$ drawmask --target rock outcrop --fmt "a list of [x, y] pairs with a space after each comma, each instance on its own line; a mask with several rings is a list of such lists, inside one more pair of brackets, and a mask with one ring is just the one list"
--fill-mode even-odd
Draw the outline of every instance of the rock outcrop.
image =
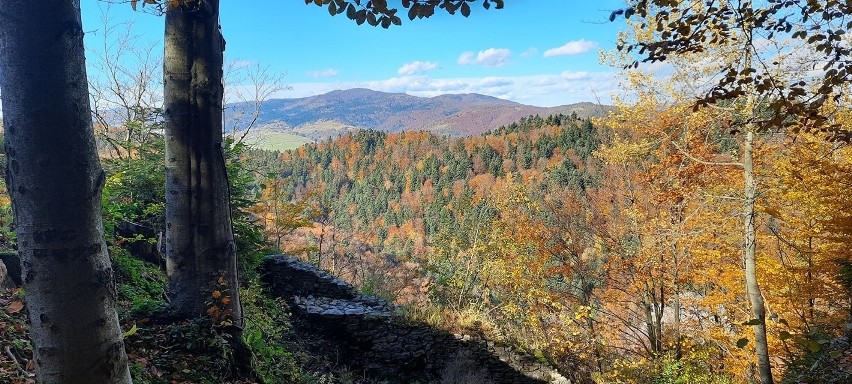
[[367, 373], [372, 379], [395, 383], [460, 383], [473, 384], [496, 383], [571, 383], [553, 369], [540, 363], [533, 357], [517, 353], [510, 348], [469, 335], [452, 334], [423, 324], [413, 324], [404, 320], [393, 305], [375, 297], [359, 295], [353, 287], [339, 279], [297, 259], [282, 255], [267, 257], [264, 267], [264, 282], [273, 296], [284, 298], [291, 307], [297, 332], [318, 335], [328, 353], [350, 368]]

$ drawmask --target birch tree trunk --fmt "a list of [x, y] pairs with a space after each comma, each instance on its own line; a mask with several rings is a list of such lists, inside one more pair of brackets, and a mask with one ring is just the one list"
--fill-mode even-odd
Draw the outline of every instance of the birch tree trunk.
[[[754, 154], [754, 142], [756, 110], [755, 91], [753, 86], [747, 87], [746, 110], [748, 121], [744, 128], [743, 152], [744, 198], [744, 238], [743, 249], [746, 285], [746, 290], [752, 309], [752, 315], [756, 322], [753, 326], [753, 330], [755, 338], [755, 354], [757, 358], [759, 375], [762, 384], [774, 384], [772, 373], [766, 333], [766, 320], [765, 305], [762, 293], [757, 280], [756, 237], [755, 221], [756, 213], [755, 207], [757, 192], [753, 162]], [[751, 69], [753, 60], [754, 29], [753, 25], [748, 24], [744, 26], [747, 39], [745, 66]], [[749, 11], [753, 12], [751, 3], [746, 3]]]
[[235, 245], [231, 222], [229, 187], [222, 144], [223, 132], [223, 55], [225, 43], [219, 29], [219, 0], [199, 0], [181, 4], [178, 8], [169, 8], [166, 13], [164, 69], [164, 114], [166, 145], [166, 252], [171, 308], [174, 314], [187, 318], [209, 315], [217, 324], [242, 326], [242, 315], [239, 301]]
[[0, 84], [8, 161], [6, 176], [15, 218], [19, 253], [22, 263], [38, 383], [131, 383], [121, 331], [115, 309], [115, 290], [111, 266], [104, 241], [101, 214], [101, 197], [104, 175], [97, 156], [90, 111], [79, 0], [2, 0], [0, 5]]
[[766, 333], [766, 320], [764, 300], [756, 277], [756, 237], [754, 220], [755, 215], [756, 184], [754, 179], [753, 158], [753, 128], [750, 123], [746, 128], [743, 146], [743, 167], [745, 183], [744, 190], [744, 255], [745, 273], [747, 294], [752, 308], [752, 315], [757, 322], [753, 326], [755, 341], [755, 353], [757, 357], [759, 375], [763, 384], [773, 384], [773, 380], [770, 363]]

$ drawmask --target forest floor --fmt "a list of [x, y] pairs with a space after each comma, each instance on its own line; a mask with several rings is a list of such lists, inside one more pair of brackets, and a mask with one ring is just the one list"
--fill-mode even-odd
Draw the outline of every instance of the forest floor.
[[0, 355], [0, 382], [16, 384], [35, 383], [35, 364], [32, 358], [32, 347], [29, 339], [27, 315], [23, 293], [20, 289], [0, 288], [0, 347], [3, 351]]
[[[122, 321], [122, 328], [125, 332], [125, 341], [130, 368], [136, 383], [218, 383], [239, 384], [255, 382], [249, 380], [229, 379], [231, 366], [229, 358], [225, 352], [227, 339], [198, 322], [187, 321], [160, 325], [148, 318], [129, 318]], [[27, 384], [35, 383], [35, 365], [29, 333], [26, 305], [22, 290], [2, 288], [0, 294], [0, 383]]]

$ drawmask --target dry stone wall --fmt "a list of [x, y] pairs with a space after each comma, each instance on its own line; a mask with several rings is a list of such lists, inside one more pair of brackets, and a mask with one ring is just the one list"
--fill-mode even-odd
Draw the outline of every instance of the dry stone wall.
[[359, 295], [353, 287], [339, 279], [297, 259], [283, 255], [269, 256], [264, 262], [264, 282], [273, 296], [284, 298], [291, 307], [298, 332], [309, 333], [322, 337], [329, 352], [351, 368], [366, 372], [374, 379], [392, 383], [465, 383], [473, 384], [496, 383], [555, 383], [566, 384], [571, 382], [554, 370], [536, 361], [533, 357], [517, 353], [510, 348], [468, 335], [451, 334], [423, 324], [415, 324], [405, 321], [392, 304], [374, 297]]

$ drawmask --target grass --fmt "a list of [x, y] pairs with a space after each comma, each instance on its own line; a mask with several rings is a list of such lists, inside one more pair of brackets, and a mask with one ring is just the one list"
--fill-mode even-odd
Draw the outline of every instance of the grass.
[[262, 131], [258, 132], [251, 132], [244, 141], [254, 147], [260, 149], [275, 151], [284, 151], [297, 148], [307, 143], [313, 142], [312, 140], [306, 137], [284, 132]]

